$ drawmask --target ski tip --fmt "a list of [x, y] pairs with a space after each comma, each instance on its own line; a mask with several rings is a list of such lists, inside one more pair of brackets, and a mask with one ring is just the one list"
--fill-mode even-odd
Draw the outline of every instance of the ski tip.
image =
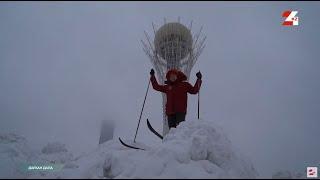
[[154, 129], [150, 123], [148, 119], [147, 120], [147, 125], [150, 131], [152, 132], [161, 139], [163, 139], [163, 136], [161, 135], [155, 130]]
[[120, 137], [119, 136], [119, 140], [121, 144], [129, 148], [140, 150], [145, 150], [145, 149], [132, 146], [127, 144], [122, 141]]
[[153, 129], [148, 119], [147, 120], [147, 125], [148, 127]]
[[121, 143], [121, 144], [125, 144], [121, 139], [120, 137], [118, 138]]

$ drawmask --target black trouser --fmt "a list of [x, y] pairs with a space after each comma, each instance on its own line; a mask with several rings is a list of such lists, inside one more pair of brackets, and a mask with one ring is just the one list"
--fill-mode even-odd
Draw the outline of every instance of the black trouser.
[[169, 129], [173, 128], [172, 127], [176, 128], [176, 127], [180, 122], [185, 121], [185, 119], [186, 113], [183, 113], [179, 112], [168, 116], [168, 121]]

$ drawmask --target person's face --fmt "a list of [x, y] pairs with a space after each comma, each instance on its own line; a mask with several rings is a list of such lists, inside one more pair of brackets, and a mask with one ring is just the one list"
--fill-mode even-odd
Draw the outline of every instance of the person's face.
[[171, 74], [170, 77], [170, 81], [172, 82], [176, 81], [177, 77], [176, 74]]

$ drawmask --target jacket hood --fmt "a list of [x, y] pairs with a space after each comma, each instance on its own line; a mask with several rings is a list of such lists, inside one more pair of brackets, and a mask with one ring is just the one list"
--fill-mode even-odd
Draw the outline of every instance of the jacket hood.
[[187, 78], [185, 74], [179, 70], [175, 69], [172, 69], [168, 71], [166, 75], [166, 79], [169, 81], [171, 80], [169, 78], [171, 74], [176, 74], [177, 78], [176, 82], [181, 82], [187, 80]]

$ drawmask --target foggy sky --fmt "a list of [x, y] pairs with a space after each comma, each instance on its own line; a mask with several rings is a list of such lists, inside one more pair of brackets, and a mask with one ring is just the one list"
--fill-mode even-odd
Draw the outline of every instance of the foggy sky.
[[[85, 152], [98, 146], [101, 120], [114, 121], [116, 128], [114, 137], [133, 139], [152, 65], [142, 50], [140, 39], [144, 38], [144, 29], [153, 37], [152, 22], [159, 28], [163, 23], [163, 17], [169, 22], [177, 21], [179, 15], [183, 24], [188, 25], [193, 20], [193, 33], [197, 32], [203, 24], [203, 31], [207, 36], [206, 47], [192, 71], [190, 81], [193, 85], [196, 79], [195, 72], [202, 70], [203, 80], [200, 98], [201, 118], [216, 122], [222, 126], [235, 146], [252, 160], [261, 175], [269, 177], [274, 171], [282, 169], [287, 170], [304, 171], [307, 166], [319, 166], [320, 108], [319, 57], [320, 3], [316, 2], [0, 2], [0, 132], [13, 132], [24, 136], [36, 147], [40, 147], [48, 142], [57, 141], [63, 142], [74, 152]], [[149, 118], [154, 127], [162, 133], [162, 95], [150, 88], [137, 140], [150, 144], [162, 143], [147, 130], [145, 119]], [[297, 10], [301, 25], [294, 27], [283, 27], [281, 13], [287, 9]], [[197, 96], [189, 95], [187, 120], [196, 118]]]

